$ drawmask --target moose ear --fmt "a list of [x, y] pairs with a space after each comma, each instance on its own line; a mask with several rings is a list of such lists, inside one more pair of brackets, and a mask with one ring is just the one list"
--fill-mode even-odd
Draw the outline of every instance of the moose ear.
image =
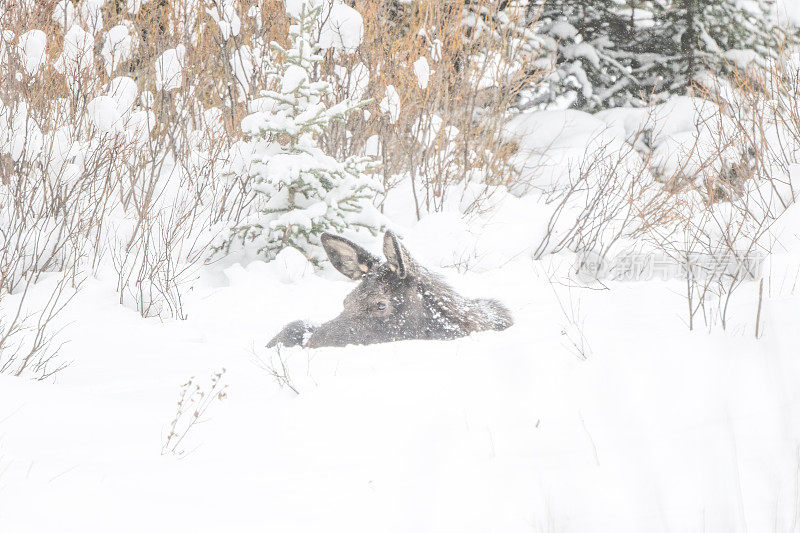
[[413, 261], [394, 233], [390, 231], [386, 231], [384, 238], [383, 251], [385, 256], [392, 271], [396, 273], [400, 279], [403, 279], [413, 272], [415, 265]]
[[321, 236], [321, 241], [324, 249], [330, 261], [337, 270], [349, 278], [355, 280], [359, 279], [368, 271], [379, 264], [380, 260], [369, 252], [356, 244], [344, 238], [324, 232]]

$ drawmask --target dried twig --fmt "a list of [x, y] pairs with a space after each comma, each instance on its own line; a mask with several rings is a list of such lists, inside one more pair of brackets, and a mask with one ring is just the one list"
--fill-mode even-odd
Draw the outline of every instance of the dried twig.
[[177, 456], [183, 456], [185, 451], [182, 445], [189, 432], [199, 423], [203, 421], [202, 418], [214, 401], [221, 401], [227, 398], [227, 384], [222, 383], [226, 369], [222, 368], [221, 370], [213, 374], [207, 387], [203, 387], [194, 376], [182, 385], [175, 415], [169, 426], [169, 431], [162, 445], [161, 455], [171, 454]]

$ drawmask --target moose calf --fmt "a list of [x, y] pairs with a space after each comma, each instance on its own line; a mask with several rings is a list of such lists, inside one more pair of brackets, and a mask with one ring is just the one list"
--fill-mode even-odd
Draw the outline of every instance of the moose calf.
[[302, 345], [314, 348], [326, 346], [344, 346], [348, 344], [368, 344], [409, 339], [453, 339], [484, 330], [503, 330], [512, 325], [513, 321], [507, 308], [497, 301], [490, 299], [470, 299], [462, 297], [437, 276], [415, 262], [390, 230], [384, 234], [383, 252], [387, 261], [382, 261], [358, 245], [344, 238], [326, 233], [321, 236], [322, 244], [333, 266], [348, 278], [362, 281], [344, 300], [344, 310], [338, 317], [317, 327], [302, 321], [291, 322], [267, 344], [268, 348], [280, 344], [287, 346]]

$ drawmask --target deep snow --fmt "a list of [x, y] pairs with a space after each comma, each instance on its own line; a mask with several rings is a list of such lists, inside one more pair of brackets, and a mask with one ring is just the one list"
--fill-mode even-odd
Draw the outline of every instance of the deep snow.
[[[508, 125], [512, 134], [521, 134], [519, 162], [531, 184], [492, 196], [493, 211], [463, 219], [461, 198], [449, 196], [445, 211], [416, 221], [407, 182], [393, 191], [384, 206], [386, 218], [416, 259], [441, 274], [465, 296], [498, 298], [510, 308], [516, 324], [504, 332], [484, 332], [453, 341], [412, 341], [342, 348], [270, 350], [264, 345], [285, 323], [299, 318], [319, 322], [335, 317], [352, 285], [329, 268], [316, 273], [298, 251], [285, 250], [272, 263], [236, 256], [203, 267], [182, 288], [187, 320], [147, 318], [119, 302], [115, 273], [107, 261], [89, 277], [61, 317], [61, 359], [72, 364], [46, 383], [0, 375], [0, 532], [180, 531], [425, 532], [630, 531], [800, 531], [800, 283], [800, 208], [794, 204], [772, 229], [776, 244], [765, 264], [760, 340], [755, 338], [759, 282], [747, 281], [735, 292], [726, 331], [716, 321], [687, 330], [685, 284], [678, 278], [578, 287], [569, 277], [575, 256], [564, 252], [534, 260], [556, 204], [537, 194], [571, 183], [583, 160], [599, 150], [620, 151], [651, 121], [655, 163], [667, 173], [704, 155], [693, 152], [697, 124], [707, 108], [697, 100], [681, 96], [651, 110], [615, 109], [592, 115], [571, 110], [521, 114]], [[59, 2], [59, 19], [81, 18], [89, 33], [72, 30], [65, 53], [48, 59], [42, 31], [21, 34], [18, 45], [24, 68], [32, 77], [51, 59], [81, 71], [88, 55], [98, 52], [110, 74], [134, 46], [125, 26], [112, 27], [101, 48], [84, 46], [103, 24], [98, 1], [86, 1], [78, 13], [69, 2]], [[142, 146], [155, 123], [150, 92], [138, 95], [129, 78], [119, 76], [89, 104], [89, 120], [99, 132], [121, 132]], [[182, 385], [191, 377], [204, 384], [224, 367], [227, 398], [214, 401], [181, 443], [182, 455], [162, 454]], [[26, 106], [6, 111], [14, 134], [0, 149], [17, 159], [47, 142], [64, 162], [77, 150], [68, 131], [18, 133], [28, 126]], [[338, 1], [322, 32], [325, 47], [348, 53], [362, 39], [363, 19], [347, 4]], [[184, 45], [163, 52], [154, 65], [157, 87], [169, 92], [184, 85]], [[237, 36], [241, 22], [227, 0], [208, 10], [223, 40]], [[233, 58], [237, 80], [247, 87], [259, 46], [240, 46]], [[378, 106], [393, 124], [399, 117], [402, 98], [390, 84]], [[48, 298], [58, 274], [50, 273], [31, 288], [33, 308]], [[563, 236], [585, 207], [578, 197], [552, 231]], [[370, 79], [360, 63], [354, 71], [351, 99], [360, 99]], [[422, 57], [409, 66], [424, 89], [431, 68]], [[800, 21], [796, 0], [781, 0], [788, 17]], [[442, 122], [418, 127], [421, 140], [435, 134]], [[431, 61], [441, 60], [442, 41], [432, 39]], [[13, 308], [18, 296], [4, 296], [0, 313]], [[128, 13], [136, 13], [146, 1], [126, 0]], [[359, 241], [379, 255], [380, 238]], [[639, 152], [627, 150], [628, 163], [635, 167]], [[222, 111], [211, 108], [204, 119], [211, 123]], [[634, 244], [622, 238], [614, 252]]]
[[[512, 251], [530, 246], [516, 237], [513, 222], [474, 220], [471, 224], [441, 213], [405, 229], [406, 244], [415, 256], [432, 267], [453, 263], [470, 241], [475, 255], [481, 255], [480, 232], [493, 239], [492, 250], [507, 257], [504, 265], [464, 273], [439, 268], [465, 296], [496, 296], [510, 307], [517, 323], [505, 332], [485, 332], [455, 341], [411, 341], [360, 347], [282, 350], [294, 391], [280, 386], [263, 367], [278, 356], [263, 345], [284, 323], [301, 317], [319, 321], [335, 316], [352, 285], [334, 272], [289, 277], [280, 261], [207, 265], [187, 297], [187, 321], [148, 320], [117, 303], [110, 278], [91, 278], [70, 306], [63, 357], [74, 362], [52, 384], [0, 376], [0, 524], [3, 531], [544, 531], [790, 531], [797, 528], [800, 407], [797, 317], [800, 313], [800, 298], [790, 283], [775, 287], [763, 306], [765, 333], [759, 341], [752, 337], [758, 287], [752, 281], [739, 290], [729, 331], [688, 331], [683, 321], [685, 303], [680, 280], [609, 284], [609, 290], [578, 289], [550, 283], [549, 278], [563, 280], [570, 258], [564, 255], [537, 262]], [[229, 398], [212, 404], [201, 423], [187, 435], [184, 457], [160, 454], [181, 386], [191, 375], [203, 381], [224, 366]], [[581, 303], [577, 318], [590, 349], [582, 360], [567, 340], [576, 331], [560, 308]], [[365, 243], [378, 253], [379, 240]], [[47, 279], [36, 288], [46, 293]]]

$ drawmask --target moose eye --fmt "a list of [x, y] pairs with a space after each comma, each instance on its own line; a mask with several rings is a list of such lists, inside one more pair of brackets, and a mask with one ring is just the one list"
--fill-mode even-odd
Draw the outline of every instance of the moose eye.
[[380, 310], [385, 310], [386, 308], [386, 303], [384, 302], [378, 302], [377, 305], [377, 309]]

